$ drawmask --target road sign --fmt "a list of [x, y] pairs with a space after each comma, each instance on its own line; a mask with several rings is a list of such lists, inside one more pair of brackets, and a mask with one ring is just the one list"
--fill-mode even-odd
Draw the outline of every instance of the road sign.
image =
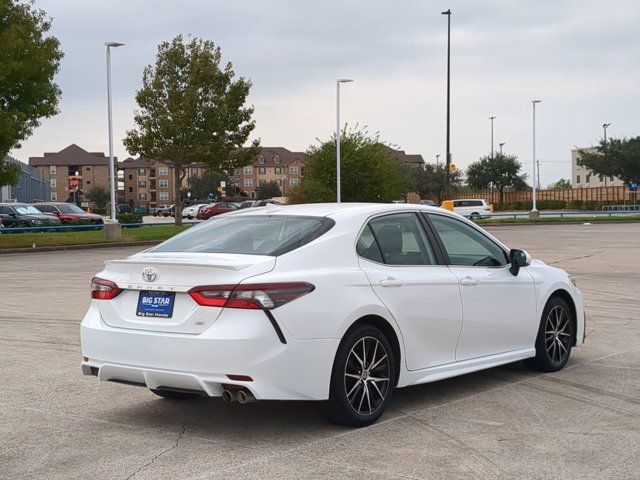
[[70, 177], [68, 182], [69, 184], [69, 189], [72, 190], [77, 190], [79, 187], [79, 180], [78, 178], [74, 176], [75, 177]]
[[632, 182], [630, 185], [632, 190], [637, 190], [638, 184], [637, 182]]
[[220, 187], [222, 187], [224, 189], [226, 186], [226, 181], [220, 181]]

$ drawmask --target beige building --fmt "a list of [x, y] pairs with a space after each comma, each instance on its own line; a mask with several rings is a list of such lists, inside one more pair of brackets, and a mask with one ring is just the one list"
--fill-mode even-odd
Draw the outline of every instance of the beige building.
[[616, 186], [624, 186], [624, 182], [620, 179], [616, 177], [600, 175], [594, 173], [590, 170], [578, 163], [580, 156], [579, 150], [584, 150], [588, 152], [594, 152], [595, 148], [586, 148], [584, 149], [572, 149], [571, 152], [572, 175], [571, 180], [572, 188], [586, 188], [593, 187]]
[[[75, 144], [71, 145], [56, 153], [45, 153], [43, 157], [29, 157], [29, 165], [36, 168], [41, 177], [49, 183], [51, 192], [48, 200], [64, 202], [70, 199], [72, 192], [69, 186], [69, 180], [74, 177], [78, 177], [79, 183], [78, 192], [85, 193], [95, 186], [109, 190], [109, 159], [103, 152], [88, 152]], [[79, 200], [84, 201], [83, 197], [80, 193]], [[117, 157], [115, 161], [117, 167]]]

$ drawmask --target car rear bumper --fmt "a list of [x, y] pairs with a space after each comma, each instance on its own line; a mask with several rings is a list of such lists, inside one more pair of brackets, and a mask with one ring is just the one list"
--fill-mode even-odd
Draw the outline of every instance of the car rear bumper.
[[[208, 330], [199, 335], [156, 332], [111, 327], [103, 322], [96, 307], [91, 305], [82, 322], [81, 337], [83, 358], [82, 369], [85, 374], [97, 374], [99, 380], [138, 384], [155, 389], [160, 387], [201, 391], [210, 396], [221, 396], [225, 385], [245, 386], [257, 399], [286, 400], [323, 400], [328, 398], [330, 375], [339, 339], [296, 340], [285, 332], [286, 343], [282, 343], [265, 313], [261, 311], [226, 309]], [[234, 381], [227, 378], [228, 374], [249, 376], [253, 381]]]

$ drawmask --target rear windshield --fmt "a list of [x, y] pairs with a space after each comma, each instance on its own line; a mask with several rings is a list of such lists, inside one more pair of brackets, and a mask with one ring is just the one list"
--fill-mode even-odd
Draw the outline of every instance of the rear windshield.
[[189, 229], [157, 246], [151, 251], [158, 252], [191, 252], [247, 254], [277, 256], [291, 251], [317, 238], [326, 232], [334, 225], [334, 221], [325, 217], [282, 216], [275, 215], [271, 216], [221, 215]]

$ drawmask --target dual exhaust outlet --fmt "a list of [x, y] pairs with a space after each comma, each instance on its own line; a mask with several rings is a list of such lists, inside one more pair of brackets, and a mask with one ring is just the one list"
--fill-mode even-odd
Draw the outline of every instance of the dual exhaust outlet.
[[222, 394], [223, 400], [227, 403], [232, 403], [237, 400], [239, 404], [244, 404], [253, 402], [257, 401], [255, 397], [251, 392], [244, 388], [233, 390], [225, 389]]

